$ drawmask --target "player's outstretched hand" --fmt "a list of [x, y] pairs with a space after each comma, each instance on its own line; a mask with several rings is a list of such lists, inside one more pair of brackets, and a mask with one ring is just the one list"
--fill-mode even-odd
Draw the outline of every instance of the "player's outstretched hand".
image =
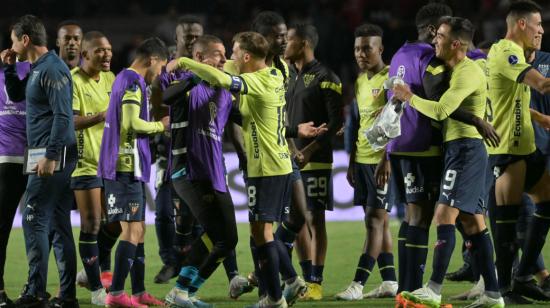
[[170, 129], [170, 120], [169, 116], [166, 116], [162, 118], [161, 121], [164, 127], [164, 131], [169, 131]]
[[483, 137], [487, 145], [491, 147], [497, 147], [500, 143], [500, 138], [498, 134], [492, 125], [486, 121], [480, 118], [476, 118], [475, 121], [475, 126], [480, 135]]
[[178, 69], [178, 59], [172, 59], [166, 66], [166, 72], [170, 73]]
[[386, 157], [385, 152], [383, 156], [383, 157], [378, 164], [375, 170], [375, 177], [377, 184], [378, 188], [382, 188], [386, 185], [389, 180], [391, 172], [391, 166], [389, 161]]
[[404, 84], [394, 84], [393, 91], [393, 96], [399, 100], [403, 102], [409, 101], [413, 95], [408, 85]]
[[311, 122], [302, 123], [298, 125], [298, 137], [301, 138], [312, 138], [320, 135], [326, 132], [329, 129], [326, 127], [326, 123], [324, 123], [317, 127], [313, 126], [315, 122], [309, 121]]
[[12, 65], [16, 63], [16, 52], [11, 49], [4, 49], [0, 54], [0, 58], [3, 64]]

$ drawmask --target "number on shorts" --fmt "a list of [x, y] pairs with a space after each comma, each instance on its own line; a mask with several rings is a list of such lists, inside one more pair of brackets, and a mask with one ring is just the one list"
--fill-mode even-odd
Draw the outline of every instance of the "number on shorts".
[[448, 185], [446, 184], [443, 185], [443, 189], [446, 190], [452, 190], [454, 186], [456, 178], [457, 173], [456, 170], [448, 169], [445, 176], [445, 181], [448, 182]]
[[312, 177], [307, 179], [307, 193], [308, 197], [326, 197], [327, 195], [327, 177], [322, 177], [314, 178], [316, 177]]
[[248, 186], [248, 206], [250, 207], [254, 207], [256, 204], [256, 187], [254, 186]]

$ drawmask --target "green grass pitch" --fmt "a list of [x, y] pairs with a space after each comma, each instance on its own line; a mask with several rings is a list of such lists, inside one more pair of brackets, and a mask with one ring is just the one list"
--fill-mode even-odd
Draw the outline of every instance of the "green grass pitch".
[[[394, 307], [394, 301], [389, 299], [379, 300], [365, 300], [353, 302], [343, 302], [334, 300], [334, 294], [344, 289], [350, 283], [353, 278], [357, 262], [365, 235], [365, 230], [362, 222], [332, 222], [327, 224], [329, 243], [324, 275], [324, 299], [319, 302], [311, 302], [299, 301], [294, 307]], [[23, 234], [21, 229], [13, 229], [8, 248], [5, 278], [6, 290], [11, 299], [17, 297], [27, 277], [27, 263], [25, 253]], [[228, 297], [228, 283], [222, 265], [201, 289], [199, 293], [201, 299], [213, 304], [217, 307], [243, 307], [258, 300], [255, 292], [245, 295], [236, 301]], [[172, 280], [169, 284], [153, 284], [153, 278], [162, 265], [158, 256], [158, 246], [154, 226], [148, 226], [146, 237], [146, 286], [148, 291], [159, 298], [163, 298], [176, 281]], [[237, 247], [239, 269], [244, 276], [253, 269], [248, 242], [248, 225], [239, 223], [238, 228], [240, 240]], [[471, 287], [471, 283], [456, 283], [446, 281], [443, 288], [443, 301], [447, 302], [450, 295], [461, 293]], [[55, 294], [58, 288], [58, 275], [52, 254], [50, 261], [48, 280], [48, 292]], [[457, 244], [449, 270], [454, 272], [461, 264], [460, 246], [462, 242], [459, 234], [457, 234]], [[90, 307], [90, 292], [78, 287], [78, 296], [81, 307]], [[380, 275], [376, 267], [364, 290], [369, 290], [380, 284]], [[394, 238], [394, 254], [396, 255], [396, 237], [398, 226], [398, 220], [393, 220], [391, 225]], [[430, 249], [424, 279], [427, 280], [431, 271], [431, 260], [432, 250]], [[468, 302], [452, 302], [454, 307], [464, 307]], [[429, 239], [431, 247], [435, 238], [434, 227]], [[296, 256], [294, 256], [295, 267], [300, 274]], [[126, 282], [126, 289], [130, 291], [129, 276]], [[550, 304], [538, 303], [539, 307], [550, 306]], [[78, 229], [74, 229], [75, 240], [78, 236]], [[545, 257], [549, 255], [547, 246], [545, 248]], [[82, 268], [80, 260], [78, 260], [78, 270]]]

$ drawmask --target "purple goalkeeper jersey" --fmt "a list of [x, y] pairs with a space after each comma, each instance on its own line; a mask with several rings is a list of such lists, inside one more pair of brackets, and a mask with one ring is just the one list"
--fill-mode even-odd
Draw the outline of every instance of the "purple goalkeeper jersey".
[[[26, 104], [24, 101], [20, 102], [12, 102], [7, 95], [5, 84], [4, 69], [0, 69], [0, 163], [7, 162], [23, 162], [24, 151], [27, 143], [26, 132]], [[24, 79], [30, 71], [30, 63], [26, 62], [18, 62], [16, 65], [17, 74], [20, 79]]]
[[[426, 97], [423, 85], [424, 76], [429, 63], [435, 55], [433, 47], [427, 43], [417, 42], [407, 42], [395, 53], [391, 61], [389, 72], [390, 78], [396, 76], [400, 77], [405, 83], [409, 85], [413, 93], [424, 98]], [[400, 121], [401, 129], [401, 135], [390, 141], [387, 146], [386, 153], [399, 152], [420, 152], [428, 150], [431, 144], [432, 131], [431, 120], [406, 104]], [[391, 98], [393, 92], [388, 90], [388, 97]]]
[[[132, 87], [139, 87], [141, 94], [140, 118], [149, 122], [149, 110], [146, 89], [146, 84], [144, 78], [133, 70], [124, 69], [117, 75], [113, 84], [109, 105], [106, 115], [104, 132], [101, 145], [100, 156], [98, 166], [98, 176], [112, 180], [116, 180], [116, 173], [120, 142], [122, 107], [122, 100], [126, 91]], [[149, 135], [139, 134], [136, 137], [139, 161], [134, 160], [134, 163], [138, 163], [142, 174], [134, 174], [135, 178], [144, 182], [149, 182], [151, 165], [151, 155], [149, 145]]]

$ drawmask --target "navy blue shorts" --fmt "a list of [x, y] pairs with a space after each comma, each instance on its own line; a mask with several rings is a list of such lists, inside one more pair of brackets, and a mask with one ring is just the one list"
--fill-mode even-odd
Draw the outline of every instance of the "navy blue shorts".
[[299, 167], [298, 166], [294, 160], [290, 160], [292, 161], [292, 168], [291, 181], [292, 183], [299, 180], [303, 180], [302, 179]]
[[282, 221], [283, 216], [289, 213], [290, 209], [291, 195], [291, 173], [285, 175], [261, 177], [249, 177], [246, 182], [248, 199], [249, 217], [249, 222], [278, 222]]
[[108, 222], [121, 221], [132, 222], [145, 220], [145, 212], [146, 200], [144, 187], [144, 183], [135, 179], [133, 173], [121, 172], [117, 172], [117, 177], [116, 181], [104, 179], [104, 189], [106, 206], [107, 208]]
[[313, 170], [301, 171], [301, 175], [304, 183], [305, 192], [306, 194], [307, 206], [309, 210], [327, 210], [332, 211], [333, 209], [332, 170], [330, 169], [322, 169], [318, 170]]
[[497, 154], [489, 156], [489, 163], [493, 170], [495, 177], [497, 178], [506, 170], [507, 166], [524, 159], [526, 163], [526, 170], [524, 188], [527, 191], [534, 187], [541, 178], [547, 167], [547, 161], [544, 154], [537, 150], [531, 154], [525, 155]]
[[441, 172], [442, 164], [441, 157], [419, 157], [396, 155], [390, 155], [391, 172], [390, 185], [390, 190], [392, 194], [394, 204], [401, 203], [416, 203], [427, 200], [435, 202], [439, 194], [439, 186], [441, 178]]
[[103, 186], [103, 179], [99, 177], [95, 176], [79, 176], [75, 177], [71, 178], [70, 188], [73, 190], [87, 190], [97, 188], [102, 188]]
[[376, 164], [370, 164], [354, 163], [354, 178], [355, 182], [354, 193], [354, 205], [366, 207], [367, 206], [378, 209], [384, 209], [389, 212], [391, 211], [391, 204], [388, 197], [388, 184], [387, 182], [383, 189], [378, 188], [374, 174], [377, 166]]
[[443, 175], [441, 179], [440, 194], [438, 202], [458, 209], [462, 212], [473, 214], [483, 214], [485, 206], [484, 198], [485, 194], [485, 176], [488, 158], [485, 146], [482, 139], [463, 138], [444, 143], [445, 156], [444, 161]]

